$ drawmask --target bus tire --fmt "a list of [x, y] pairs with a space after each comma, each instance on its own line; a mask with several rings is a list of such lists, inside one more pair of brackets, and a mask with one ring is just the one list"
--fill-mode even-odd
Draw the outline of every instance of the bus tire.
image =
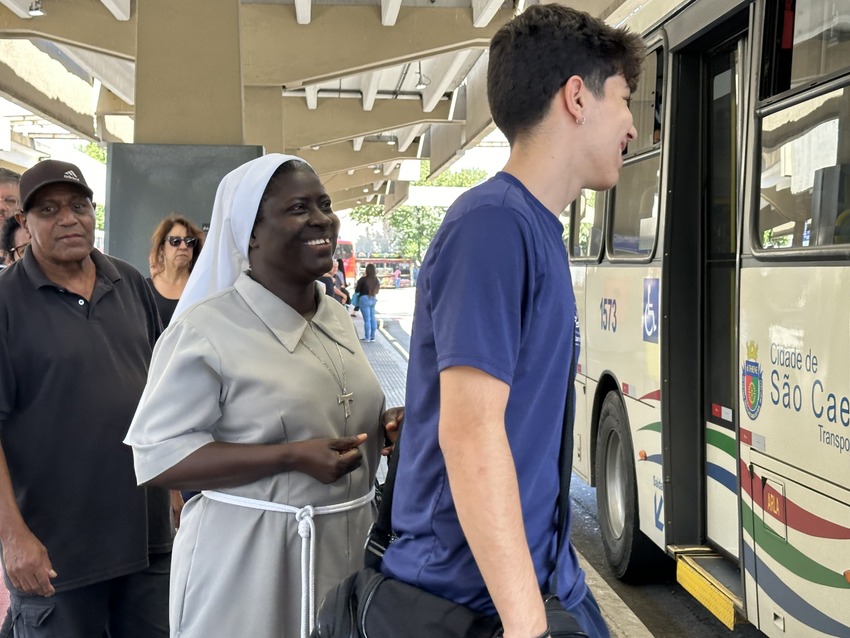
[[618, 393], [611, 391], [604, 399], [600, 413], [596, 450], [597, 502], [597, 513], [606, 557], [617, 578], [627, 581], [637, 582], [647, 576], [645, 568], [656, 553], [654, 545], [640, 530], [638, 511], [634, 454], [629, 427], [624, 407]]

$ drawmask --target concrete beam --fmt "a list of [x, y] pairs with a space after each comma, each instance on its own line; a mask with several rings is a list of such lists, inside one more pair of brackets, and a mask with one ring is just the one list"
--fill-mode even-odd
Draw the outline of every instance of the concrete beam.
[[454, 89], [456, 76], [475, 55], [480, 55], [480, 52], [473, 49], [468, 49], [454, 54], [442, 56], [440, 60], [431, 72], [431, 83], [422, 91], [423, 110], [430, 113], [440, 102], [447, 91]]
[[135, 64], [131, 61], [101, 54], [74, 46], [61, 44], [57, 44], [56, 47], [65, 55], [84, 69], [91, 75], [99, 79], [110, 91], [129, 104], [135, 104]]
[[130, 20], [131, 16], [131, 0], [100, 0], [104, 5], [117, 20], [122, 21]]
[[293, 152], [308, 161], [320, 176], [342, 172], [351, 169], [358, 169], [377, 164], [384, 164], [390, 161], [406, 159], [416, 159], [416, 152], [410, 150], [403, 152], [393, 146], [376, 142], [365, 142], [361, 151], [355, 152], [346, 144], [336, 144], [321, 148], [317, 151], [309, 150]]
[[[244, 103], [240, 58], [239, 5], [237, 0], [146, 0], [137, 5], [136, 21], [138, 25], [138, 59], [136, 65], [136, 97], [135, 139], [137, 143], [239, 145], [244, 144]], [[196, 35], [187, 47], [186, 33]], [[198, 27], [199, 19], [203, 20], [202, 37]]]
[[305, 97], [307, 109], [312, 110], [316, 110], [318, 105], [318, 93], [319, 87], [316, 85], [312, 85], [305, 88]]
[[102, 85], [99, 81], [95, 80], [95, 85], [97, 101], [96, 112], [97, 116], [106, 115], [134, 115], [134, 108], [113, 93], [106, 87]]
[[296, 20], [298, 24], [303, 25], [309, 24], [311, 20], [311, 14], [312, 0], [294, 0], [296, 12]]
[[397, 207], [402, 205], [409, 199], [409, 182], [403, 181], [401, 182], [393, 182], [393, 192], [387, 194], [384, 199], [385, 214], [387, 214]]
[[404, 131], [400, 131], [398, 135], [398, 145], [400, 150], [406, 151], [410, 146], [421, 134], [425, 129], [427, 125], [425, 124], [417, 124], [407, 127]]
[[369, 204], [379, 204], [380, 199], [384, 195], [375, 195], [371, 197], [371, 202], [369, 197], [335, 201], [333, 203], [333, 207], [335, 211], [340, 211], [353, 208], [357, 206]]
[[28, 0], [0, 0], [0, 2], [4, 5], [17, 16], [24, 19], [28, 19], [32, 18], [27, 11], [29, 6]]
[[75, 45], [81, 48], [108, 54], [132, 61], [136, 54], [136, 21], [135, 16], [125, 21], [116, 21], [115, 18], [99, 0], [78, 0], [74, 2], [51, 2], [45, 8], [46, 15], [36, 18], [20, 18], [5, 6], [0, 6], [0, 38], [42, 38], [60, 43]]
[[363, 74], [361, 81], [361, 86], [363, 110], [369, 111], [373, 108], [380, 82], [381, 74], [381, 70]]
[[26, 40], [0, 40], [0, 92], [13, 102], [23, 105], [29, 110], [40, 115], [50, 121], [91, 140], [96, 140], [93, 92], [93, 87], [77, 76], [68, 72], [64, 66]]
[[487, 26], [500, 8], [502, 4], [502, 0], [472, 0], [473, 24], [476, 28], [482, 28]]
[[[283, 123], [284, 143], [287, 148], [301, 149], [319, 145], [326, 145], [370, 135], [376, 135], [389, 130], [396, 130], [416, 124], [448, 121], [450, 103], [444, 99], [431, 113], [425, 113], [420, 103], [414, 100], [377, 100], [372, 111], [363, 111], [360, 101], [352, 99], [322, 99], [315, 110], [310, 110], [303, 99], [287, 96], [283, 100]], [[250, 95], [246, 90], [246, 101]]]
[[488, 26], [480, 29], [473, 27], [469, 8], [402, 7], [395, 27], [388, 29], [382, 26], [377, 15], [377, 7], [358, 5], [316, 5], [311, 24], [298, 26], [289, 7], [278, 4], [242, 4], [240, 12], [241, 33], [252, 34], [242, 40], [243, 76], [245, 85], [276, 86], [292, 89], [415, 61], [444, 53], [472, 48], [486, 49], [494, 32], [512, 17], [512, 9], [500, 9]]
[[328, 192], [334, 207], [337, 208], [337, 202], [343, 202], [360, 199], [364, 199], [374, 196], [384, 194], [384, 188], [374, 189], [371, 187], [358, 187], [340, 191]]
[[402, 4], [402, 0], [381, 0], [381, 22], [383, 26], [394, 26], [397, 20], [399, 11]]
[[275, 87], [244, 87], [244, 130], [245, 144], [264, 146], [266, 153], [284, 153], [283, 132], [283, 120], [282, 101], [279, 88]]
[[[358, 187], [362, 189], [364, 186], [384, 181], [384, 177], [381, 170], [376, 174], [373, 169], [367, 167], [354, 170], [350, 176], [347, 171], [334, 174], [323, 177], [322, 182], [327, 191], [340, 191]], [[395, 170], [385, 179], [394, 180], [398, 179], [399, 170]]]

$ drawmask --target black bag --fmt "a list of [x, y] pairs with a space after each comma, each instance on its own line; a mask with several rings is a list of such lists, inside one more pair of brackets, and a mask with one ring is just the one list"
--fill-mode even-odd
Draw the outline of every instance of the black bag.
[[[401, 436], [400, 431], [390, 461], [386, 482], [383, 488], [378, 518], [369, 533], [366, 544], [365, 568], [350, 575], [326, 595], [320, 606], [311, 638], [430, 638], [496, 638], [502, 635], [501, 624], [497, 615], [486, 615], [454, 602], [440, 597], [412, 585], [386, 577], [379, 570], [383, 553], [392, 541], [391, 509]], [[560, 455], [561, 479], [559, 502], [559, 543], [564, 540], [569, 493], [572, 452], [572, 426], [574, 414], [574, 383], [577, 355], [575, 351], [570, 371]], [[564, 609], [556, 595], [545, 595], [544, 601], [550, 638], [588, 638], [575, 617]]]
[[418, 636], [433, 638], [494, 638], [500, 634], [501, 628], [498, 617], [479, 614], [466, 607], [431, 594], [419, 588], [387, 577], [371, 568], [364, 568], [351, 575], [329, 593], [320, 608], [312, 636], [316, 638], [386, 638], [400, 636], [411, 638]]
[[[387, 577], [371, 568], [364, 568], [351, 575], [329, 593], [320, 608], [312, 636], [316, 638], [386, 638], [400, 636], [408, 638], [495, 638], [501, 635], [501, 625], [498, 616], [481, 614], [461, 605], [434, 595], [419, 588]], [[563, 609], [556, 596], [548, 596], [545, 601], [546, 614], [552, 638], [578, 638], [586, 636], [573, 615]]]

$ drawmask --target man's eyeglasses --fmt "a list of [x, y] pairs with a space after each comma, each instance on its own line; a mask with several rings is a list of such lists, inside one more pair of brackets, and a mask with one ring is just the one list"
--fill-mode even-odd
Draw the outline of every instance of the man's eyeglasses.
[[184, 242], [187, 248], [192, 248], [198, 241], [196, 237], [190, 237], [168, 236], [166, 239], [169, 244], [174, 247], [179, 247], [180, 243]]
[[14, 247], [12, 250], [13, 255], [15, 255], [15, 260], [22, 259], [26, 250], [26, 249], [30, 244], [29, 242], [19, 246]]
[[9, 209], [16, 210], [20, 210], [21, 200], [13, 196], [9, 196], [2, 199], [3, 203]]

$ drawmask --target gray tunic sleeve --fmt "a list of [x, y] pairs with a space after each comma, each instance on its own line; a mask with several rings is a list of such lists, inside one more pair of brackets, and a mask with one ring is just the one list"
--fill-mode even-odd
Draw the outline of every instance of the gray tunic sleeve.
[[176, 464], [193, 452], [214, 440], [212, 432], [222, 414], [220, 402], [226, 391], [218, 354], [208, 339], [186, 321], [180, 321], [171, 326], [160, 338], [155, 348], [145, 389], [124, 442], [133, 448], [136, 475], [139, 485], [149, 481]]

